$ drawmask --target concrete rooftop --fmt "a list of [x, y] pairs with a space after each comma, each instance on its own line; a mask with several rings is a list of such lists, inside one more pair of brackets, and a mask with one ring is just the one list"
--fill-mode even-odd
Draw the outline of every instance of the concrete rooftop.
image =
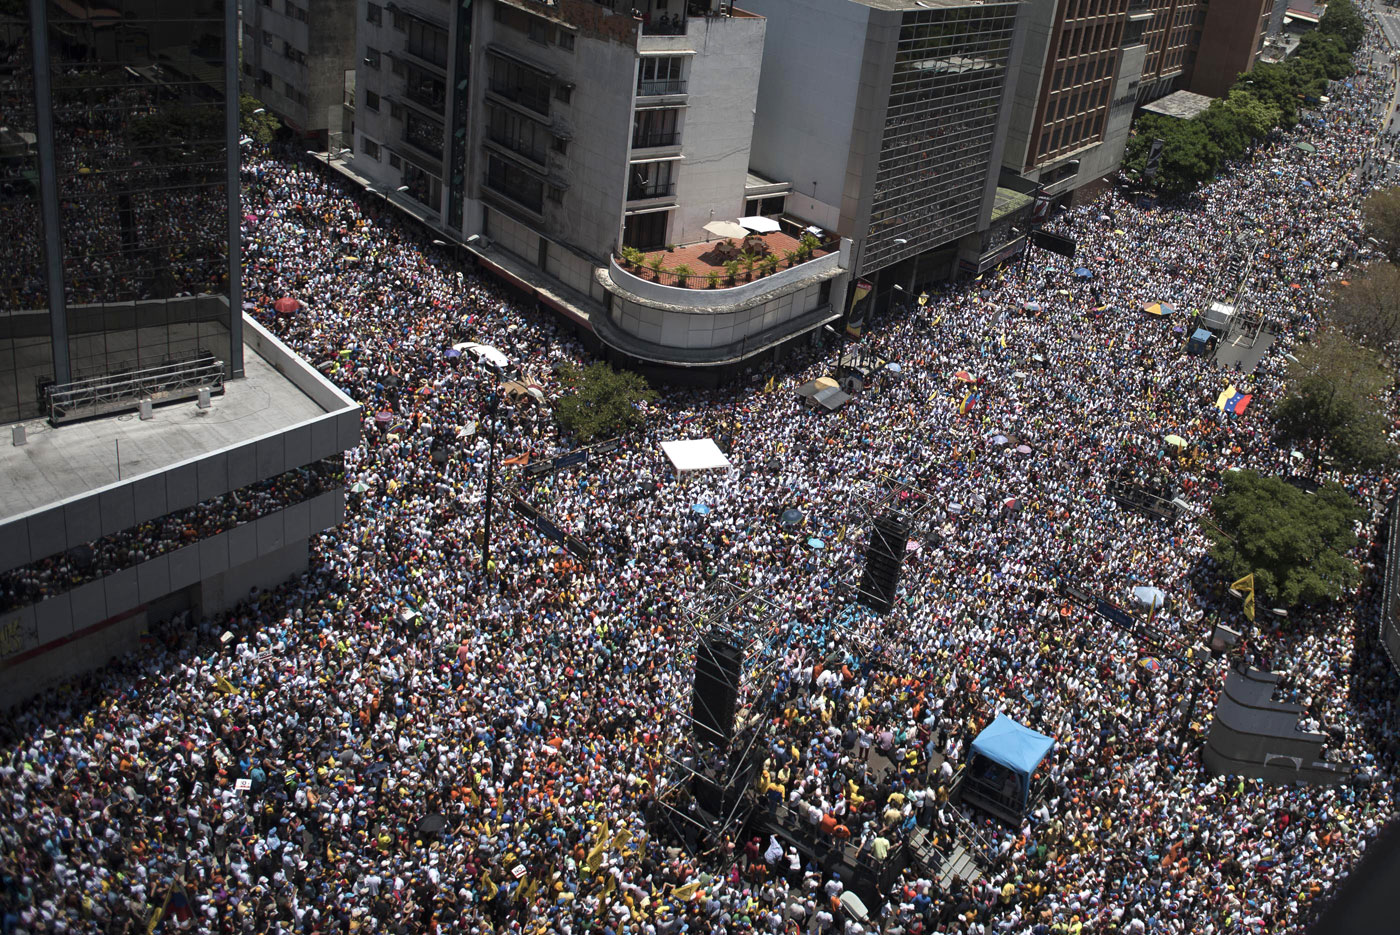
[[327, 411], [245, 343], [245, 378], [227, 383], [224, 395], [213, 397], [211, 409], [200, 414], [193, 399], [156, 407], [153, 420], [142, 422], [135, 411], [54, 427], [41, 419], [24, 422], [28, 432], [28, 444], [16, 447], [7, 436], [0, 440], [0, 521], [118, 482], [116, 454], [120, 448], [121, 479], [131, 478], [269, 434], [278, 433]]
[[1208, 96], [1185, 91], [1177, 91], [1143, 107], [1144, 111], [1181, 119], [1192, 119], [1207, 110], [1214, 99]]

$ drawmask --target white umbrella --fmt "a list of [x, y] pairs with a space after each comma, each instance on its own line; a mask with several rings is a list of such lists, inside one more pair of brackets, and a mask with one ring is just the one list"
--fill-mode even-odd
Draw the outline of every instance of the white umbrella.
[[738, 223], [743, 227], [759, 233], [777, 232], [780, 228], [780, 224], [775, 220], [761, 216], [752, 216], [740, 218]]
[[487, 361], [498, 367], [505, 367], [509, 365], [509, 360], [503, 352], [493, 346], [472, 342], [464, 342], [453, 346], [460, 351], [467, 351], [478, 357]]
[[749, 231], [738, 223], [731, 221], [713, 221], [704, 225], [704, 230], [719, 237], [726, 238], [744, 238]]

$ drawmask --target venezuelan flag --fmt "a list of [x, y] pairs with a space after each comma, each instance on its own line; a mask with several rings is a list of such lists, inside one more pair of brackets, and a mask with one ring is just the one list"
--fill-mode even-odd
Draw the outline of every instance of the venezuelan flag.
[[1224, 411], [1229, 400], [1233, 397], [1237, 395], [1237, 389], [1235, 385], [1231, 384], [1218, 395], [1215, 406], [1219, 411]]

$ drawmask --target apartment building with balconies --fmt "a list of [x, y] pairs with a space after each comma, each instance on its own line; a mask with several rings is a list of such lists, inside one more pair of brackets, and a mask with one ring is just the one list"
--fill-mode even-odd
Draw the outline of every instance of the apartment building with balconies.
[[348, 130], [347, 87], [353, 87], [356, 49], [355, 0], [241, 0], [241, 55], [244, 90], [257, 98], [292, 130], [315, 141], [318, 146], [342, 147]]

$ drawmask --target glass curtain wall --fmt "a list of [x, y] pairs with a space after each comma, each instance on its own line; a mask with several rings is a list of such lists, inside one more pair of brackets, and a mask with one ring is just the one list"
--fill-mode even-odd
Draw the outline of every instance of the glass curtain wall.
[[72, 380], [114, 374], [197, 358], [230, 359], [230, 297], [228, 235], [228, 161], [225, 0], [112, 0], [106, 9], [49, 0], [47, 11], [64, 292]]
[[31, 20], [27, 0], [0, 0], [0, 423], [11, 422], [36, 411], [39, 382], [50, 379], [53, 371], [43, 222], [41, 209]]

